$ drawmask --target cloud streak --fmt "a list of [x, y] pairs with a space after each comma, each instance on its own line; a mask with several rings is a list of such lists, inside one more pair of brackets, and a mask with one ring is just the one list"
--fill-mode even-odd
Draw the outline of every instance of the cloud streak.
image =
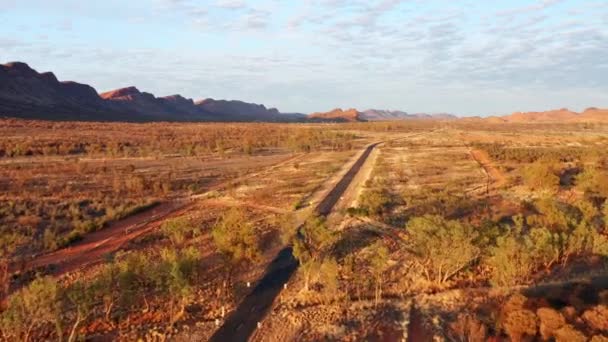
[[[24, 0], [0, 12], [0, 57], [6, 60], [19, 59], [95, 85], [103, 90], [125, 85], [125, 81], [161, 95], [176, 92], [195, 98], [206, 97], [235, 98], [266, 103], [286, 111], [317, 111], [339, 106], [385, 107], [414, 111], [439, 111], [481, 115], [522, 109], [544, 107], [608, 106], [605, 94], [608, 90], [608, 64], [604, 57], [608, 49], [608, 5], [602, 1], [592, 1], [582, 4], [573, 0], [518, 0], [512, 4], [469, 1], [365, 0], [304, 0], [296, 2], [273, 0], [154, 0], [154, 7], [143, 1], [133, 1], [123, 8], [118, 0], [108, 0], [94, 14], [88, 5], [77, 6], [74, 1], [58, 0], [61, 11], [42, 1]], [[30, 32], [16, 29], [22, 23], [35, 22]], [[40, 23], [29, 16], [37, 7], [40, 11], [35, 19], [44, 18]], [[107, 24], [108, 32], [99, 29], [101, 23]]]

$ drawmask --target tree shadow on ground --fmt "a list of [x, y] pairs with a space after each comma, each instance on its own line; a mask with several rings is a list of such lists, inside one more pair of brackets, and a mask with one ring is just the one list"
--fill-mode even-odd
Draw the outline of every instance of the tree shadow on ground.
[[372, 244], [376, 240], [381, 237], [380, 233], [369, 228], [364, 224], [360, 224], [342, 233], [340, 238], [334, 245], [330, 253], [330, 255], [340, 261], [350, 254], [360, 250]]

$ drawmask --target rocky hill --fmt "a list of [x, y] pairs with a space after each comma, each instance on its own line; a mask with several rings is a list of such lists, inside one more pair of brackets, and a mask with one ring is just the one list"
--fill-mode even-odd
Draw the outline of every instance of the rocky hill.
[[338, 108], [328, 112], [319, 112], [313, 113], [308, 116], [308, 119], [314, 121], [320, 121], [343, 122], [351, 122], [366, 121], [363, 117], [362, 113], [354, 109], [343, 110]]
[[39, 73], [32, 69], [26, 63], [14, 62], [0, 65], [0, 115], [42, 119], [108, 120], [113, 120], [123, 117], [126, 113], [117, 108], [110, 108], [94, 89], [87, 85], [74, 82], [60, 82], [52, 72]]
[[495, 123], [566, 123], [570, 122], [574, 123], [579, 122], [608, 122], [608, 109], [589, 108], [581, 113], [578, 113], [565, 108], [539, 112], [517, 112], [509, 115], [501, 116], [493, 116], [485, 118], [484, 121]]
[[100, 94], [91, 86], [74, 82], [60, 82], [52, 72], [39, 73], [24, 63], [14, 62], [0, 65], [0, 116], [7, 116], [36, 119], [59, 120], [112, 121], [255, 121], [281, 122], [304, 121], [304, 116], [300, 114], [282, 114], [276, 109], [245, 102], [208, 99], [196, 102], [179, 95], [158, 97], [146, 92], [142, 92], [133, 86], [110, 91]]

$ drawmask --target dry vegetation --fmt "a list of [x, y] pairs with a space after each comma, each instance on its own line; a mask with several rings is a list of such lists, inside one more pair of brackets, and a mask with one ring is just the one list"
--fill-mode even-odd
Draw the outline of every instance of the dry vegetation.
[[[559, 341], [585, 340], [607, 338], [608, 330], [595, 323], [604, 320], [606, 282], [597, 280], [606, 276], [608, 252], [608, 168], [605, 152], [608, 148], [608, 132], [604, 127], [538, 126], [495, 126], [470, 128], [456, 123], [437, 130], [391, 141], [381, 146], [372, 175], [365, 185], [360, 197], [347, 212], [347, 225], [321, 238], [324, 244], [316, 243], [323, 250], [315, 252], [314, 267], [306, 267], [311, 259], [306, 253], [300, 258], [304, 265], [265, 323], [267, 327], [254, 335], [254, 340], [289, 338], [355, 340], [376, 338], [379, 331], [398, 340], [409, 333], [412, 341], [439, 336], [448, 340], [483, 341], [491, 337], [521, 341], [551, 336]], [[526, 308], [507, 315], [506, 301], [512, 294], [532, 286], [552, 283], [558, 294], [550, 298], [540, 291]], [[547, 317], [569, 305], [579, 304], [555, 331], [547, 332]], [[582, 291], [572, 284], [594, 284], [585, 288], [594, 299], [580, 298]], [[377, 316], [395, 311], [400, 313], [383, 322]]]
[[[608, 128], [598, 125], [477, 125], [425, 122], [315, 125], [262, 124], [127, 124], [55, 123], [8, 120], [1, 126], [0, 163], [2, 260], [0, 272], [4, 293], [9, 293], [0, 318], [0, 336], [6, 340], [77, 339], [85, 336], [126, 340], [167, 338], [206, 340], [228, 314], [249, 291], [271, 259], [288, 242], [301, 265], [251, 339], [256, 340], [401, 340], [405, 334], [415, 341], [434, 336], [459, 341], [511, 340], [602, 341], [608, 338], [608, 263]], [[53, 272], [53, 267], [24, 271], [28, 261], [55, 249], [81, 248], [93, 231], [106, 231], [146, 206], [187, 200], [185, 207], [164, 217], [106, 255], [74, 273]], [[338, 207], [347, 209], [328, 220], [309, 215], [296, 234], [295, 219], [307, 216], [344, 167], [367, 143], [382, 141], [374, 156], [371, 174], [360, 187], [349, 189]]]

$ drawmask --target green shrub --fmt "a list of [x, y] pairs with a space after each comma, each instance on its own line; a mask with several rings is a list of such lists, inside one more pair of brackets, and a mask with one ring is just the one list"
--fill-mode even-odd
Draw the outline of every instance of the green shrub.
[[560, 182], [559, 171], [552, 161], [542, 159], [535, 162], [524, 169], [523, 174], [523, 178], [526, 185], [535, 190], [541, 190], [556, 191]]
[[29, 286], [22, 289], [10, 296], [6, 310], [0, 314], [0, 329], [6, 338], [14, 340], [19, 340], [28, 341], [32, 339], [31, 334], [37, 329], [48, 329], [54, 325], [60, 327], [59, 289], [56, 282], [49, 277], [35, 279]]
[[237, 208], [232, 208], [218, 221], [212, 229], [212, 235], [217, 248], [223, 254], [233, 263], [238, 264], [244, 262], [248, 262], [258, 260], [261, 254], [260, 247], [260, 238], [255, 228], [250, 222], [243, 211]]
[[492, 250], [492, 255], [487, 261], [492, 271], [491, 281], [493, 285], [500, 286], [507, 286], [514, 285], [521, 282], [527, 282], [531, 276], [535, 268], [533, 254], [531, 253], [532, 249], [530, 240], [512, 235], [497, 238], [497, 244]]
[[378, 188], [374, 188], [363, 193], [360, 200], [360, 205], [364, 212], [366, 212], [374, 216], [382, 216], [387, 210], [392, 203], [391, 195], [386, 190]]
[[587, 193], [598, 195], [602, 197], [608, 197], [608, 171], [598, 169], [591, 167], [587, 168], [576, 177], [576, 188], [580, 191]]
[[183, 216], [179, 218], [173, 219], [165, 221], [161, 226], [161, 230], [166, 237], [172, 242], [174, 246], [179, 246], [183, 244], [188, 237], [193, 237], [199, 234], [200, 232], [198, 228], [193, 226], [189, 220]]
[[438, 284], [443, 284], [465, 269], [480, 257], [481, 250], [478, 244], [479, 234], [473, 227], [456, 221], [447, 220], [439, 216], [428, 215], [414, 218], [409, 221], [406, 228], [410, 236], [411, 246], [417, 264], [421, 266], [425, 277], [428, 281]]
[[319, 217], [314, 217], [308, 219], [303, 225], [294, 237], [293, 246], [293, 253], [299, 262], [302, 271], [304, 275], [304, 288], [307, 292], [309, 288], [312, 276], [317, 273], [323, 262], [323, 254], [326, 248], [331, 245], [334, 241], [335, 236], [332, 231], [328, 229], [323, 219]]

